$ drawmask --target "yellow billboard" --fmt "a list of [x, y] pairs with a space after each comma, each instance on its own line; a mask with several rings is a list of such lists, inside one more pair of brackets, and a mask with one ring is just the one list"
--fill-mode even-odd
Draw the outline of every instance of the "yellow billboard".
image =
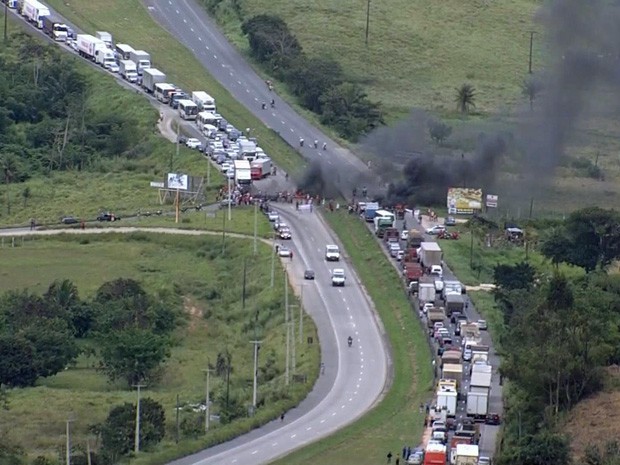
[[447, 196], [447, 205], [449, 214], [471, 214], [482, 209], [482, 189], [464, 188], [449, 188]]

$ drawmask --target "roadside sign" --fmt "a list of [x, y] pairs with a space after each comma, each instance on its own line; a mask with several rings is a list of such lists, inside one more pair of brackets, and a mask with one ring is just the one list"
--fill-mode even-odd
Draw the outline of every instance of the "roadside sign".
[[486, 207], [491, 208], [497, 208], [498, 204], [498, 197], [497, 195], [493, 195], [487, 194], [486, 197]]

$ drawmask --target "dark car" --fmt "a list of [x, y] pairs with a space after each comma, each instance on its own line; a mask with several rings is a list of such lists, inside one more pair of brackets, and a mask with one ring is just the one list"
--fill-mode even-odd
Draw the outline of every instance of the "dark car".
[[307, 269], [309, 270], [305, 270], [304, 275], [304, 279], [309, 280], [314, 280], [315, 278], [315, 273], [313, 270]]
[[501, 419], [499, 415], [500, 414], [492, 413], [487, 414], [487, 415], [485, 423], [489, 425], [500, 425], [501, 423]]
[[456, 219], [453, 217], [450, 216], [446, 218], [444, 222], [445, 226], [455, 226], [456, 224]]
[[97, 221], [107, 221], [112, 222], [120, 220], [121, 218], [110, 212], [103, 212], [97, 216]]
[[75, 217], [71, 216], [66, 216], [62, 218], [61, 219], [61, 223], [66, 225], [77, 224], [79, 221]]

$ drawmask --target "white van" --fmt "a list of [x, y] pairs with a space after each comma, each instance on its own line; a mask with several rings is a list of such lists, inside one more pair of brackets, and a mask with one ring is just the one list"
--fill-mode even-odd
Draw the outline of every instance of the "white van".
[[326, 245], [325, 257], [327, 261], [339, 261], [340, 257], [339, 248], [337, 245]]

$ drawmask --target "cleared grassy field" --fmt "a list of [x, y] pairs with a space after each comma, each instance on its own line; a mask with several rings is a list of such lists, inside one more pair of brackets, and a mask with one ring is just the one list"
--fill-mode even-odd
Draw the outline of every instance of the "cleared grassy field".
[[169, 33], [157, 25], [148, 14], [146, 9], [139, 0], [108, 0], [104, 1], [78, 0], [67, 2], [60, 0], [50, 0], [49, 4], [73, 22], [91, 33], [97, 30], [109, 31], [117, 42], [128, 43], [137, 49], [143, 49], [149, 52], [156, 67], [164, 71], [171, 80], [189, 91], [204, 90], [217, 99], [218, 111], [239, 128], [253, 128], [253, 136], [257, 137], [261, 146], [280, 167], [291, 174], [301, 173], [304, 163], [300, 156], [293, 150], [273, 131], [267, 128], [230, 95], [202, 66], [191, 52], [174, 39]]
[[[364, 0], [269, 0], [245, 0], [241, 3], [244, 18], [263, 13], [272, 13], [283, 17], [309, 55], [328, 56], [337, 60], [351, 78], [365, 84], [371, 98], [381, 101], [392, 116], [405, 113], [414, 106], [443, 111], [455, 111], [454, 88], [465, 82], [471, 83], [478, 91], [477, 109], [483, 111], [493, 110], [520, 98], [520, 85], [528, 70], [529, 30], [533, 28], [533, 14], [540, 2], [533, 0], [517, 0], [510, 2], [497, 2], [486, 0], [446, 0], [441, 2], [418, 0], [394, 0], [387, 2], [368, 2]], [[365, 46], [366, 12], [370, 3], [369, 46]], [[539, 63], [539, 42], [535, 41], [534, 64]], [[239, 34], [231, 23], [224, 29], [230, 34]]]
[[[130, 235], [42, 238], [27, 240], [16, 248], [0, 248], [0, 260], [3, 264], [0, 280], [0, 291], [26, 287], [37, 292], [44, 291], [52, 280], [68, 278], [77, 284], [82, 297], [90, 297], [103, 282], [120, 277], [139, 279], [149, 291], [177, 287], [184, 297], [185, 323], [176, 333], [178, 344], [173, 350], [160, 383], [145, 390], [144, 395], [159, 400], [165, 407], [168, 431], [167, 437], [155, 453], [145, 454], [142, 459], [163, 463], [166, 458], [193, 451], [242, 432], [253, 425], [274, 417], [301, 400], [311, 386], [318, 369], [318, 345], [299, 345], [298, 372], [308, 374], [309, 382], [303, 385], [293, 383], [287, 392], [279, 377], [261, 387], [261, 395], [277, 394], [260, 409], [256, 417], [225, 426], [215, 425], [209, 436], [183, 440], [178, 445], [174, 445], [176, 395], [182, 404], [200, 402], [204, 395], [204, 369], [209, 359], [213, 364], [218, 353], [227, 348], [231, 351], [234, 371], [231, 380], [231, 393], [242, 396], [245, 405], [251, 398], [252, 349], [248, 343], [247, 323], [256, 308], [261, 307], [262, 335], [261, 366], [272, 356], [280, 373], [284, 370], [283, 312], [268, 310], [270, 304], [283, 300], [284, 286], [280, 279], [274, 289], [269, 288], [269, 275], [261, 272], [270, 262], [270, 248], [260, 245], [258, 257], [253, 258], [251, 241], [231, 239], [225, 257], [221, 259], [221, 243], [218, 237], [177, 237], [139, 234]], [[94, 447], [95, 437], [88, 432], [88, 427], [103, 420], [111, 407], [123, 402], [135, 402], [136, 393], [109, 382], [96, 368], [97, 358], [82, 356], [74, 367], [41, 381], [33, 388], [10, 390], [9, 409], [0, 415], [0, 428], [25, 449], [31, 459], [40, 454], [55, 456], [64, 442], [65, 420], [70, 416], [74, 417], [72, 439], [75, 447], [85, 448], [88, 439]], [[223, 289], [222, 280], [228, 283], [221, 292], [227, 314], [223, 315], [205, 296], [214, 288]], [[236, 278], [242, 273], [244, 256], [248, 258], [247, 309], [241, 307], [241, 280]], [[224, 380], [214, 376], [212, 380], [213, 399], [224, 390]], [[308, 317], [304, 329], [306, 335], [316, 337], [314, 326]], [[186, 412], [180, 418], [198, 415]]]
[[419, 413], [419, 405], [427, 400], [433, 379], [429, 357], [429, 349], [425, 336], [405, 294], [398, 275], [364, 224], [355, 217], [344, 212], [326, 213], [325, 217], [344, 245], [346, 252], [373, 301], [385, 329], [392, 351], [392, 359], [394, 374], [393, 384], [384, 399], [369, 413], [353, 425], [318, 443], [305, 448], [277, 462], [278, 465], [316, 464], [335, 465], [347, 464], [370, 465], [385, 463], [385, 456], [389, 450], [398, 457], [404, 444], [418, 446], [423, 429], [423, 413]]

